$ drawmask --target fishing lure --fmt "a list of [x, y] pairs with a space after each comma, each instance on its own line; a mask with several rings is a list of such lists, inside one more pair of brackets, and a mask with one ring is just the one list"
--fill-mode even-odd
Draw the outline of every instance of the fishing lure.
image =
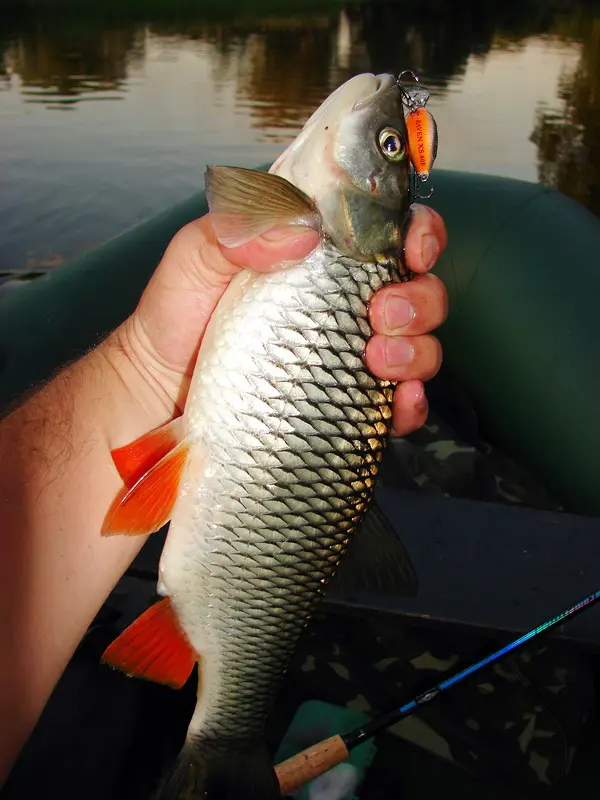
[[[420, 186], [428, 180], [432, 167], [437, 155], [438, 143], [437, 125], [433, 115], [425, 108], [430, 96], [426, 87], [421, 85], [417, 76], [410, 70], [405, 70], [397, 77], [397, 83], [403, 95], [403, 101], [408, 110], [405, 119], [408, 137], [409, 155], [418, 184], [415, 195], [421, 199], [427, 199], [432, 196], [433, 190], [427, 195], [420, 194]], [[415, 84], [407, 84], [402, 81], [404, 75], [410, 76]]]

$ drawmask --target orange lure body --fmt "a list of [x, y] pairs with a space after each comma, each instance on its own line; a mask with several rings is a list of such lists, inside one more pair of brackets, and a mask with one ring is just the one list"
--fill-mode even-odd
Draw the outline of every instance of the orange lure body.
[[409, 112], [406, 117], [406, 123], [408, 135], [409, 152], [410, 158], [418, 178], [422, 181], [427, 180], [436, 157], [438, 144], [437, 125], [432, 115], [422, 106], [418, 106]]

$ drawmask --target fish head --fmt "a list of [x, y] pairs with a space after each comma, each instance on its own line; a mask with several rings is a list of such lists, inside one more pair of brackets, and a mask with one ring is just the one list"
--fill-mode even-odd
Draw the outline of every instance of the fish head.
[[336, 89], [312, 115], [297, 138], [277, 160], [270, 171], [288, 180], [308, 195], [315, 203], [320, 214], [323, 232], [343, 254], [362, 260], [371, 260], [375, 254], [387, 254], [400, 251], [403, 243], [404, 225], [410, 202], [410, 179], [407, 135], [401, 91], [394, 75], [361, 74], [354, 77]]

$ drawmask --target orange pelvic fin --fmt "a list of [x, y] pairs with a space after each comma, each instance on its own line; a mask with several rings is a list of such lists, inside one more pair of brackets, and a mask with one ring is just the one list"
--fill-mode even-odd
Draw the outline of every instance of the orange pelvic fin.
[[121, 491], [111, 506], [107, 515], [101, 532], [104, 537], [118, 534], [129, 535], [140, 535], [152, 533], [160, 529], [170, 518], [178, 493], [181, 476], [189, 454], [189, 444], [184, 440], [171, 450], [133, 485]]
[[421, 180], [426, 181], [428, 178], [437, 154], [438, 142], [437, 125], [432, 115], [424, 107], [420, 106], [411, 111], [406, 117], [410, 158], [416, 173]]
[[178, 417], [170, 422], [140, 437], [129, 444], [112, 451], [113, 460], [118, 471], [126, 486], [131, 487], [148, 471], [180, 442], [183, 437], [183, 417]]
[[102, 657], [102, 662], [132, 677], [139, 677], [178, 689], [182, 688], [188, 679], [198, 658], [188, 641], [180, 625], [168, 596], [156, 603], [148, 609], [128, 627], [121, 634], [105, 651]]

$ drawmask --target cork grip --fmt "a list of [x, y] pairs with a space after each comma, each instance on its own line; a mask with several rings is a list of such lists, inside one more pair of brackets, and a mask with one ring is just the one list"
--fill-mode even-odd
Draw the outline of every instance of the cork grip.
[[275, 767], [275, 771], [279, 782], [282, 796], [294, 791], [310, 780], [315, 778], [346, 759], [349, 754], [348, 750], [341, 737], [337, 735], [320, 742], [288, 759]]

